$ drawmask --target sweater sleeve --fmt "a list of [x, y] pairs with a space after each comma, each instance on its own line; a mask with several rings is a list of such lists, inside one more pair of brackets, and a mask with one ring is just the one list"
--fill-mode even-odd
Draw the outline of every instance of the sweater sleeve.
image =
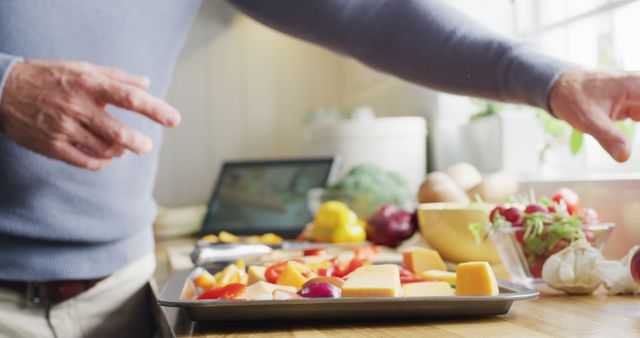
[[22, 60], [22, 58], [6, 54], [0, 53], [0, 104], [2, 101], [4, 87], [7, 77], [12, 66], [17, 62]]
[[447, 92], [531, 105], [549, 110], [547, 97], [553, 83], [569, 64], [537, 52], [527, 45], [499, 35], [478, 24], [462, 13], [437, 0], [260, 0], [229, 0], [238, 8], [250, 16], [274, 28], [350, 56], [376, 69], [422, 85]]

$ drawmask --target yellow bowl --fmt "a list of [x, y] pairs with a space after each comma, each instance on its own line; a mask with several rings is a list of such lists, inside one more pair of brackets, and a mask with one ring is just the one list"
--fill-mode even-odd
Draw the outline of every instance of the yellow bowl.
[[[487, 261], [491, 263], [500, 263], [499, 255], [490, 239], [486, 238], [484, 227], [488, 222], [488, 215], [490, 207], [486, 206], [455, 203], [425, 203], [418, 206], [418, 219], [421, 234], [428, 244], [438, 251], [444, 260], [456, 263], [470, 261]], [[474, 222], [482, 225], [481, 235], [483, 239], [481, 243], [477, 244], [474, 237], [469, 230], [469, 224]]]

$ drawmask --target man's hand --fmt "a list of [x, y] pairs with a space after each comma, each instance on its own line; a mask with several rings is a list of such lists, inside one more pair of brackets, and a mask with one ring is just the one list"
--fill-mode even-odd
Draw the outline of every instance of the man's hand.
[[130, 75], [120, 70], [81, 62], [27, 61], [13, 65], [6, 81], [0, 104], [0, 131], [17, 143], [34, 151], [79, 167], [95, 170], [101, 170], [109, 164], [112, 158], [122, 156], [127, 149], [140, 155], [149, 152], [152, 146], [151, 138], [126, 126], [105, 111], [105, 106], [109, 104], [142, 114], [164, 126], [173, 127], [179, 123], [180, 116], [176, 109], [145, 91], [150, 81], [146, 78]]
[[593, 136], [614, 159], [620, 162], [626, 161], [630, 155], [630, 145], [623, 132], [614, 126], [614, 121], [630, 118], [635, 121], [640, 121], [640, 74], [636, 73], [616, 72], [593, 72], [577, 69], [573, 69], [563, 73], [553, 86], [549, 96], [549, 103], [552, 110], [558, 118], [564, 120], [577, 129]]

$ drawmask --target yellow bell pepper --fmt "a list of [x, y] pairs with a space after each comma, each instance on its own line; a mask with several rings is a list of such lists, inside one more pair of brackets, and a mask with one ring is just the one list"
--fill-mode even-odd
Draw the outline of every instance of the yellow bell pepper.
[[331, 242], [334, 243], [359, 242], [366, 240], [366, 232], [364, 228], [356, 223], [353, 224], [342, 226], [335, 228], [332, 234]]
[[334, 227], [342, 225], [351, 224], [357, 222], [358, 220], [357, 216], [354, 211], [349, 208], [345, 203], [338, 201], [329, 201], [322, 204], [316, 214], [314, 220], [314, 225], [319, 226]]
[[329, 201], [322, 204], [315, 216], [311, 233], [314, 241], [319, 242], [331, 242], [335, 243], [354, 242], [364, 241], [366, 238], [366, 233], [362, 221], [358, 220], [357, 216], [354, 211], [349, 208], [345, 203], [337, 201]]

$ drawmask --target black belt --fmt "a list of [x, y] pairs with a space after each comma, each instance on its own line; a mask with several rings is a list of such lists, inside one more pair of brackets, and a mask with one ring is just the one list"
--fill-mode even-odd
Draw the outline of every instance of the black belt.
[[47, 304], [51, 305], [62, 302], [79, 295], [92, 287], [105, 278], [98, 278], [100, 279], [78, 280], [39, 282], [2, 281], [0, 281], [0, 288], [8, 289], [19, 293], [24, 296], [28, 303], [33, 304]]

